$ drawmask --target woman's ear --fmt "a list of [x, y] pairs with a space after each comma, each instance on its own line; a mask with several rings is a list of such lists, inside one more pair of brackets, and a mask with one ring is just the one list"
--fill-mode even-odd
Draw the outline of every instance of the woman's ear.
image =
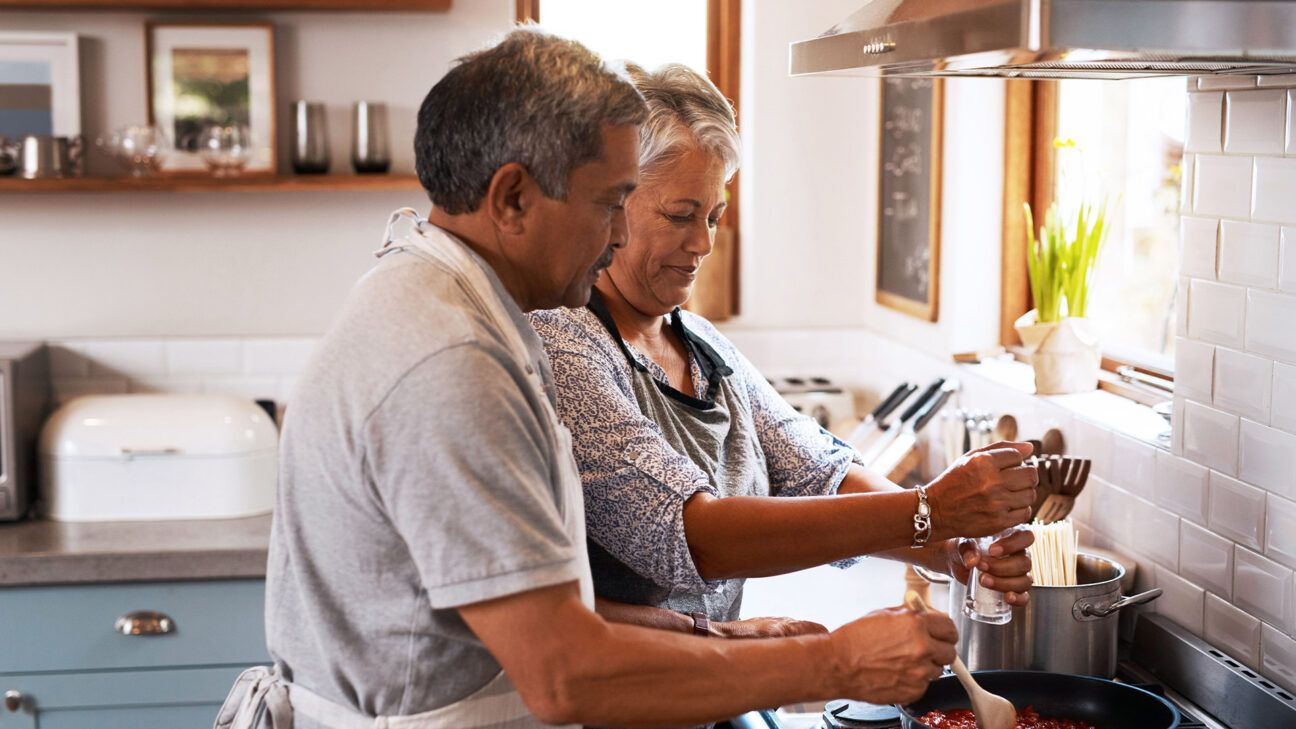
[[538, 185], [521, 163], [511, 162], [500, 167], [493, 175], [484, 200], [487, 214], [498, 229], [509, 234], [520, 234], [525, 231], [524, 218], [535, 196], [539, 191]]

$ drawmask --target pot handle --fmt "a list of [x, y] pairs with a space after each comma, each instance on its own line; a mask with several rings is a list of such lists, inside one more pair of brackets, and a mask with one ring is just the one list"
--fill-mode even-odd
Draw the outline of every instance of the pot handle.
[[1112, 614], [1126, 607], [1147, 603], [1161, 596], [1164, 591], [1160, 588], [1154, 588], [1145, 592], [1121, 598], [1107, 606], [1102, 607], [1087, 603], [1081, 603], [1076, 606], [1080, 614], [1086, 617], [1102, 618]]

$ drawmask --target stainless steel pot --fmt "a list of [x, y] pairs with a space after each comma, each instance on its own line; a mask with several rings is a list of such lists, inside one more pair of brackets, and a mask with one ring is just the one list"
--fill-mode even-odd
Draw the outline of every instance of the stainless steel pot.
[[974, 621], [962, 612], [965, 591], [958, 585], [950, 585], [950, 612], [961, 634], [957, 651], [971, 670], [1005, 669], [1042, 671], [1113, 678], [1116, 670], [1119, 611], [1126, 607], [1146, 603], [1160, 596], [1161, 590], [1155, 589], [1128, 597], [1121, 597], [1120, 581], [1125, 572], [1124, 567], [1116, 562], [1092, 555], [1080, 553], [1077, 566], [1078, 585], [1067, 587], [1035, 587], [1031, 589], [1029, 603], [1023, 607], [1014, 607], [1012, 620], [1006, 624], [994, 625]]

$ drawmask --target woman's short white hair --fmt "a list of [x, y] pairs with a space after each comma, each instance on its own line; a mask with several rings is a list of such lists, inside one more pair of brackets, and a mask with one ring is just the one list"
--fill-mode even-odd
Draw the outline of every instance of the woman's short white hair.
[[666, 64], [651, 72], [632, 64], [626, 64], [626, 71], [646, 101], [649, 109], [648, 119], [640, 126], [640, 170], [643, 177], [651, 177], [656, 167], [673, 160], [691, 149], [700, 148], [723, 161], [727, 181], [738, 168], [741, 160], [741, 143], [732, 106], [711, 81], [701, 74], [682, 64]]

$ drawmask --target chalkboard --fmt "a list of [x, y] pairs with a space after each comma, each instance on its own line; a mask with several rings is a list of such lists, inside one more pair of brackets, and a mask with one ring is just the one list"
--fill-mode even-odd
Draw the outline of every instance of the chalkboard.
[[882, 81], [878, 234], [876, 297], [879, 303], [929, 321], [936, 321], [938, 316], [942, 91], [941, 80], [922, 78], [887, 78]]

